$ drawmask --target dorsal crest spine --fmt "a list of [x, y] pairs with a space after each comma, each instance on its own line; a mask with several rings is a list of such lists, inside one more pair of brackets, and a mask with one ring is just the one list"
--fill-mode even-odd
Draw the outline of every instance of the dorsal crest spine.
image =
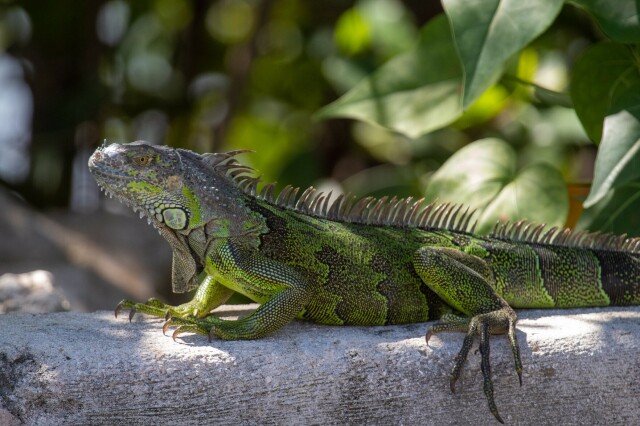
[[[359, 199], [354, 195], [349, 193], [338, 195], [335, 200], [330, 201], [332, 194], [319, 191], [313, 187], [306, 188], [298, 198], [300, 188], [289, 185], [285, 186], [276, 197], [275, 192], [275, 182], [265, 184], [258, 193], [258, 185], [261, 181], [259, 176], [253, 176], [254, 170], [250, 167], [239, 163], [234, 157], [240, 154], [254, 152], [249, 150], [237, 150], [225, 153], [203, 154], [202, 158], [214, 171], [226, 177], [232, 182], [245, 194], [278, 207], [309, 215], [336, 221], [377, 226], [410, 227], [432, 231], [449, 231], [458, 233], [473, 234], [477, 223], [473, 218], [477, 210], [465, 207], [461, 204], [426, 202], [424, 198], [414, 201], [413, 197], [401, 198], [384, 196], [378, 199], [370, 196]], [[547, 228], [546, 224], [536, 224], [524, 220], [514, 222], [497, 222], [488, 238], [511, 242], [522, 242], [530, 244], [551, 244], [561, 246], [591, 249], [625, 251], [636, 253], [640, 252], [640, 238], [627, 238], [626, 234], [620, 235], [555, 227]]]

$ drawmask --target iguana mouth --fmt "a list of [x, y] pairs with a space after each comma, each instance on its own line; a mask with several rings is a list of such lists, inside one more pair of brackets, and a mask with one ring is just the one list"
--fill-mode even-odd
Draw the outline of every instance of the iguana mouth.
[[113, 167], [106, 164], [108, 161], [112, 161], [112, 156], [106, 153], [103, 149], [99, 148], [91, 156], [88, 162], [89, 169], [92, 174], [98, 175], [102, 178], [117, 180], [133, 180], [121, 167]]
[[126, 187], [127, 183], [134, 181], [134, 178], [124, 171], [114, 167], [105, 164], [105, 160], [110, 160], [109, 155], [104, 153], [102, 148], [98, 148], [90, 158], [88, 164], [90, 171], [95, 178], [101, 191], [111, 198], [115, 198], [132, 209], [134, 212], [139, 214], [140, 219], [146, 218], [148, 224], [153, 226], [160, 234], [160, 229], [164, 224], [155, 219], [146, 209], [136, 204], [126, 195], [126, 191], [120, 190]]

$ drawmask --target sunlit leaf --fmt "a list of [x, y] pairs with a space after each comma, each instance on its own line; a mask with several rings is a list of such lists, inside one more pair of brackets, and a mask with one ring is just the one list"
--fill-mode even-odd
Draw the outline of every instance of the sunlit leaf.
[[586, 9], [589, 13], [593, 15], [606, 34], [614, 40], [625, 43], [631, 43], [640, 42], [640, 1], [636, 0], [572, 0], [572, 2]]
[[495, 139], [483, 139], [475, 142], [459, 150], [446, 161], [431, 178], [425, 195], [429, 199], [437, 198], [441, 201], [463, 202], [473, 207], [485, 207], [515, 175], [516, 154], [510, 146], [501, 140]]
[[602, 135], [603, 120], [610, 108], [613, 99], [628, 91], [630, 86], [640, 83], [640, 75], [631, 52], [627, 46], [609, 42], [605, 42], [592, 46], [576, 61], [572, 73], [570, 92], [576, 112], [590, 138], [595, 142], [599, 142]]
[[560, 172], [546, 164], [535, 164], [518, 172], [516, 168], [517, 159], [514, 150], [504, 141], [496, 139], [484, 139], [473, 143], [455, 153], [433, 176], [425, 193], [428, 199], [438, 199], [442, 202], [453, 202], [468, 205], [479, 210], [477, 231], [481, 233], [488, 233], [499, 219], [515, 221], [522, 219], [553, 225], [563, 225], [568, 212], [568, 194]]
[[536, 223], [544, 223], [550, 226], [563, 226], [567, 218], [569, 206], [569, 199], [566, 186], [559, 171], [546, 163], [540, 163], [528, 167], [519, 172], [512, 181], [508, 183], [483, 211], [478, 221], [478, 232], [482, 233], [490, 231], [498, 220], [517, 221], [523, 219]]
[[463, 105], [466, 109], [488, 88], [495, 83], [501, 74], [504, 62], [543, 32], [552, 23], [562, 7], [564, 0], [540, 0], [536, 1], [508, 0], [442, 0], [443, 5], [452, 25], [457, 50], [464, 68], [464, 84]]
[[317, 115], [322, 118], [337, 117], [348, 117], [379, 125], [399, 132], [414, 138], [449, 124], [461, 115], [460, 94], [462, 73], [446, 18], [439, 16], [430, 21], [422, 31], [420, 40], [416, 47], [406, 53], [391, 60], [336, 101], [323, 108]]
[[602, 141], [596, 158], [593, 183], [590, 194], [584, 203], [585, 207], [591, 207], [605, 196], [611, 189], [628, 182], [640, 180], [640, 84], [630, 88], [629, 92], [616, 99], [610, 113], [605, 117]]
[[592, 231], [597, 231], [612, 232], [618, 234], [626, 233], [632, 236], [640, 236], [640, 182], [633, 182], [616, 188], [608, 193], [596, 204], [584, 210], [576, 227], [580, 229], [588, 229]]

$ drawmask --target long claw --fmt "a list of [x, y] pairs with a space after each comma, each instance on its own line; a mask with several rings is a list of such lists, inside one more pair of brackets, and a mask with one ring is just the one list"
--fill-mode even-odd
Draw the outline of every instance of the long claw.
[[177, 337], [181, 334], [190, 332], [202, 334], [202, 332], [197, 326], [188, 324], [184, 324], [186, 325], [179, 325], [176, 329], [172, 334], [171, 338], [175, 341]]
[[450, 386], [452, 393], [455, 393], [455, 384], [458, 379], [468, 355], [468, 353], [471, 348], [476, 332], [477, 328], [477, 324], [474, 320], [469, 324], [469, 328], [467, 334], [464, 339], [463, 344], [459, 352], [455, 358], [454, 365], [451, 375]]
[[174, 331], [171, 336], [174, 342], [176, 341], [176, 339], [182, 332], [181, 330], [182, 326], [180, 326], [174, 330]]
[[118, 316], [123, 310], [130, 309], [135, 305], [135, 302], [133, 302], [127, 299], [124, 299], [119, 302], [115, 309], [114, 314], [117, 319]]
[[131, 322], [136, 313], [136, 309], [137, 308], [133, 307], [130, 309], [129, 316], [129, 322]]
[[517, 373], [519, 381], [520, 386], [522, 386], [522, 365], [519, 346], [517, 341], [515, 323], [515, 319], [514, 321], [510, 321], [509, 326], [508, 335], [511, 347], [515, 365], [515, 369]]
[[425, 340], [427, 345], [428, 346], [430, 338], [432, 337], [433, 333], [431, 329], [432, 328], [429, 328], [425, 336]]
[[491, 371], [489, 357], [490, 352], [489, 337], [489, 326], [486, 322], [481, 325], [480, 338], [480, 343], [479, 347], [481, 355], [481, 369], [483, 377], [483, 389], [488, 402], [489, 408], [491, 412], [500, 423], [504, 423], [498, 412], [497, 407], [495, 403], [493, 385], [491, 377]]
[[163, 325], [162, 329], [163, 335], [166, 335], [167, 330], [168, 330], [171, 325], [171, 323], [169, 319], [168, 320], [167, 319]]

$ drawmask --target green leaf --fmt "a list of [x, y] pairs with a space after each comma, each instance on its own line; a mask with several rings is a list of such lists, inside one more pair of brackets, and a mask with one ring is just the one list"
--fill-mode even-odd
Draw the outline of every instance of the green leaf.
[[599, 142], [602, 135], [602, 127], [604, 118], [610, 108], [613, 99], [629, 90], [630, 86], [640, 83], [640, 75], [631, 52], [628, 47], [616, 43], [606, 42], [592, 46], [576, 61], [572, 73], [570, 92], [576, 112], [590, 138], [595, 142]]
[[408, 52], [393, 59], [358, 84], [339, 99], [320, 110], [317, 116], [321, 118], [338, 117], [348, 117], [379, 125], [399, 132], [413, 138], [445, 126], [453, 121], [461, 115], [460, 95], [462, 76], [461, 68], [456, 54], [447, 20], [441, 15], [431, 20], [423, 29], [417, 46]]
[[425, 196], [429, 199], [437, 198], [444, 202], [454, 202], [467, 204], [474, 208], [484, 208], [516, 174], [515, 164], [517, 160], [515, 152], [507, 143], [498, 139], [483, 139], [472, 143], [454, 153], [438, 170], [430, 179]]
[[633, 236], [640, 236], [640, 182], [634, 182], [616, 188], [608, 193], [596, 204], [584, 210], [575, 228], [592, 230], [595, 231], [612, 232], [616, 234], [621, 234], [626, 233]]
[[640, 84], [630, 88], [629, 92], [624, 94], [615, 100], [611, 111], [604, 121], [603, 137], [598, 152], [595, 163], [594, 178], [590, 193], [584, 203], [584, 207], [591, 207], [605, 196], [611, 189], [626, 183], [640, 180]]
[[344, 12], [339, 18], [335, 28], [334, 37], [336, 44], [342, 51], [349, 55], [354, 55], [359, 53], [366, 49], [371, 43], [371, 32], [368, 24], [357, 9], [353, 8]]
[[572, 0], [572, 2], [585, 9], [595, 18], [606, 34], [614, 40], [624, 43], [631, 43], [640, 42], [640, 0]]
[[482, 233], [490, 231], [498, 220], [516, 221], [526, 219], [535, 223], [544, 223], [550, 226], [564, 226], [569, 210], [569, 199], [567, 189], [560, 172], [550, 165], [544, 163], [540, 163], [528, 167], [520, 171], [512, 181], [508, 183], [483, 211], [478, 221], [478, 232]]
[[497, 81], [507, 60], [548, 28], [560, 11], [564, 0], [541, 0], [533, 1], [511, 0], [441, 0], [452, 25], [457, 50], [464, 68], [464, 83], [463, 106], [466, 110], [483, 92]]
[[522, 219], [553, 225], [563, 225], [567, 215], [569, 203], [567, 189], [559, 172], [551, 166], [544, 164], [535, 164], [518, 172], [516, 168], [517, 158], [513, 148], [500, 139], [483, 139], [475, 142], [458, 151], [444, 163], [440, 169], [432, 176], [425, 195], [427, 199], [438, 199], [442, 202], [452, 202], [461, 203], [479, 210], [477, 232], [488, 233], [499, 219], [515, 221]]

